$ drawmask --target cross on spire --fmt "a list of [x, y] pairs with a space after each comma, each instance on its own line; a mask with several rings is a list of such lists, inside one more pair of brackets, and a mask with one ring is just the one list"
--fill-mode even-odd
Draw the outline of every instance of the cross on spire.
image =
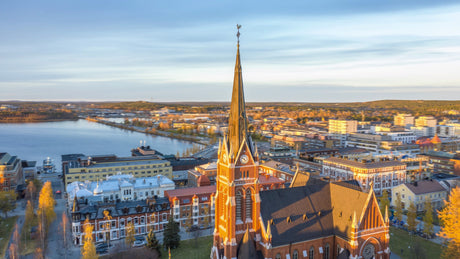
[[237, 29], [237, 34], [236, 34], [238, 41], [238, 48], [239, 46], [239, 40], [240, 34], [239, 30], [241, 27], [242, 26], [238, 24], [236, 25]]

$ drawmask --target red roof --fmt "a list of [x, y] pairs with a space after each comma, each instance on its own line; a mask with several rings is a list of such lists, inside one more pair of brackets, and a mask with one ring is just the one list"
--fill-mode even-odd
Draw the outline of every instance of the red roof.
[[283, 184], [284, 182], [285, 181], [276, 177], [271, 176], [267, 177], [266, 175], [259, 175], [259, 183], [263, 185], [268, 184], [277, 184], [275, 183]]
[[216, 187], [217, 186], [214, 185], [210, 186], [205, 186], [190, 188], [177, 189], [173, 190], [169, 190], [165, 191], [165, 195], [171, 198], [176, 197], [190, 196], [197, 195], [205, 195], [209, 194], [209, 195], [216, 192]]
[[442, 142], [440, 138], [436, 135], [435, 135], [431, 141], [433, 144], [441, 143]]

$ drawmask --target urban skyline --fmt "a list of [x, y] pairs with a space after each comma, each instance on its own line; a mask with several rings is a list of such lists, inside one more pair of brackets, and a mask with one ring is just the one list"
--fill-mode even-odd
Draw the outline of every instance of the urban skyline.
[[29, 2], [31, 3], [0, 3], [2, 41], [0, 45], [0, 78], [1, 100], [64, 101], [106, 101], [141, 100], [159, 102], [204, 101], [228, 101], [233, 70], [232, 66], [235, 44], [234, 25], [242, 23], [241, 52], [245, 57], [244, 74], [247, 102], [337, 102], [368, 101], [386, 99], [434, 99], [451, 100], [460, 95], [460, 75], [455, 71], [460, 65], [459, 33], [455, 25], [460, 23], [460, 3], [456, 1], [413, 1], [402, 3], [395, 1], [367, 4], [363, 1], [307, 3], [269, 1], [264, 4], [204, 1], [199, 3], [177, 2], [174, 6], [164, 2], [152, 3], [114, 1], [66, 3], [51, 1]]

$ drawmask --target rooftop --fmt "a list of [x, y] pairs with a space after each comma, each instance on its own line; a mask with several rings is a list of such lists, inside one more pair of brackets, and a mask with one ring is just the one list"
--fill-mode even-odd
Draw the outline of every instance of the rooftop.
[[331, 158], [324, 159], [323, 162], [329, 162], [334, 163], [341, 164], [354, 167], [366, 169], [371, 169], [389, 167], [401, 166], [405, 166], [405, 164], [399, 161], [394, 160], [392, 161], [387, 161], [367, 162], [362, 162], [334, 157], [329, 157]]
[[413, 183], [405, 183], [404, 185], [412, 192], [417, 195], [429, 193], [444, 191], [446, 191], [446, 190], [438, 181], [428, 180], [423, 180], [425, 181], [420, 181]]
[[165, 191], [165, 196], [172, 197], [192, 196], [196, 194], [197, 195], [208, 194], [215, 193], [216, 191], [216, 187], [217, 186], [213, 185], [211, 186], [207, 186], [188, 188], [169, 190]]

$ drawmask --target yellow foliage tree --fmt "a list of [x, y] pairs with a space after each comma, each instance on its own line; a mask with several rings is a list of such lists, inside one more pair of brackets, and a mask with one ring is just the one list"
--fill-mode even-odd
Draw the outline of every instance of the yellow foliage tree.
[[95, 246], [93, 242], [93, 228], [94, 228], [89, 222], [89, 221], [88, 217], [85, 221], [83, 226], [84, 228], [83, 246], [81, 250], [82, 258], [83, 259], [97, 259], [98, 257], [97, 253], [96, 252]]
[[38, 218], [45, 221], [44, 222], [47, 230], [50, 225], [52, 221], [56, 218], [56, 214], [54, 210], [55, 202], [53, 195], [53, 191], [52, 189], [51, 182], [47, 181], [43, 186], [40, 192], [39, 199], [39, 204], [37, 212]]
[[134, 225], [131, 221], [126, 227], [126, 236], [125, 241], [126, 245], [130, 246], [134, 243], [135, 239], [134, 234], [135, 236], [135, 232]]
[[443, 250], [443, 254], [442, 254], [444, 258], [453, 258], [457, 257], [460, 253], [460, 190], [458, 186], [452, 190], [448, 200], [444, 202], [446, 206], [439, 213], [439, 217], [441, 221], [442, 225], [441, 230], [438, 235], [442, 237], [447, 239], [447, 245]]

